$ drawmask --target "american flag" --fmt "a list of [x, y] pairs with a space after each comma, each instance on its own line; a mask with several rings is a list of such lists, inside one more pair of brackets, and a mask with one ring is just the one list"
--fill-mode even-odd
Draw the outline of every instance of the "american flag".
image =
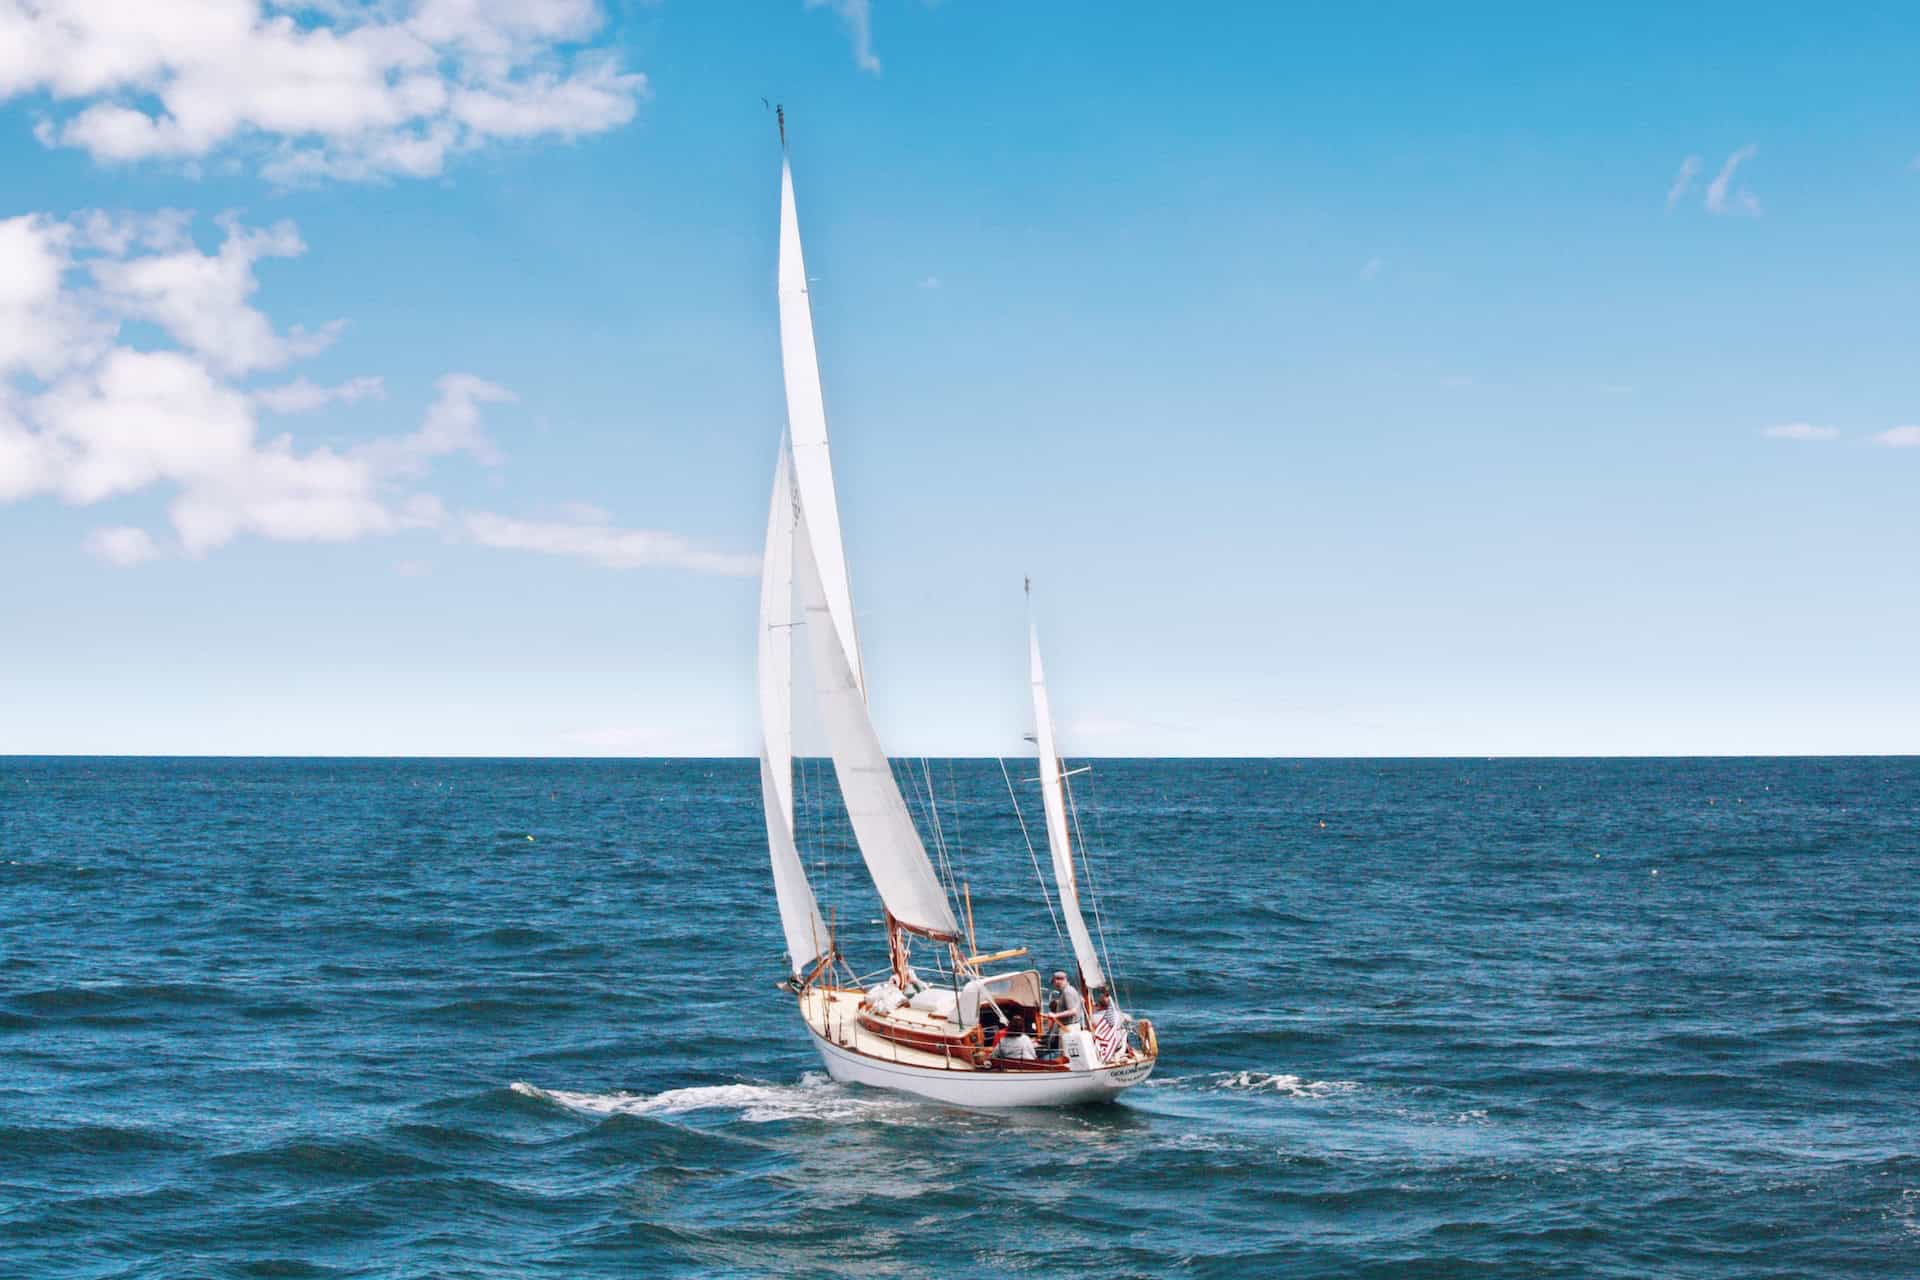
[[1097, 1047], [1103, 1060], [1112, 1062], [1126, 1053], [1126, 1034], [1118, 1011], [1110, 1005], [1094, 1014], [1092, 1029]]

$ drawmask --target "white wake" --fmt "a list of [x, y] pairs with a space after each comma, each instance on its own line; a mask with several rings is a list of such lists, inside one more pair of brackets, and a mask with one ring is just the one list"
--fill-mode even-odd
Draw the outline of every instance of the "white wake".
[[744, 1121], [758, 1123], [792, 1120], [840, 1120], [877, 1117], [885, 1112], [910, 1112], [902, 1102], [880, 1095], [858, 1093], [833, 1083], [825, 1074], [809, 1073], [792, 1085], [732, 1084], [687, 1087], [648, 1094], [622, 1092], [592, 1093], [543, 1088], [526, 1082], [513, 1082], [512, 1091], [585, 1115], [670, 1115], [708, 1110], [735, 1110]]

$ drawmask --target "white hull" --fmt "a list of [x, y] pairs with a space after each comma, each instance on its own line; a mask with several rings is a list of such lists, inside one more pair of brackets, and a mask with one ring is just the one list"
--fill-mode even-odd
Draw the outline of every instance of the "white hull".
[[[1058, 1107], [1110, 1101], [1151, 1074], [1157, 1058], [1137, 1051], [1112, 1064], [1058, 1071], [986, 1070], [940, 1053], [917, 1050], [872, 1033], [860, 1026], [861, 992], [814, 989], [802, 993], [798, 1008], [828, 1071], [836, 1081], [906, 1092], [937, 1101], [974, 1108]], [[1079, 1061], [1092, 1061], [1093, 1037], [1078, 1031], [1085, 1048]]]
[[1155, 1065], [1152, 1059], [1124, 1062], [1084, 1072], [1030, 1073], [1003, 1073], [924, 1067], [881, 1060], [840, 1047], [808, 1028], [829, 1075], [836, 1081], [907, 1092], [944, 1103], [977, 1108], [1060, 1107], [1112, 1101], [1127, 1089], [1146, 1080]]

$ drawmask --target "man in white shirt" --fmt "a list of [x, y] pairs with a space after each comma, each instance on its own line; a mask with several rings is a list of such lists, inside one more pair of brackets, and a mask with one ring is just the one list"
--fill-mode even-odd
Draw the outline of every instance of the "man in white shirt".
[[1017, 1015], [1010, 1021], [1008, 1032], [1002, 1039], [995, 1052], [995, 1056], [1000, 1058], [1022, 1060], [1034, 1060], [1037, 1055], [1035, 1042], [1027, 1032], [1024, 1019]]

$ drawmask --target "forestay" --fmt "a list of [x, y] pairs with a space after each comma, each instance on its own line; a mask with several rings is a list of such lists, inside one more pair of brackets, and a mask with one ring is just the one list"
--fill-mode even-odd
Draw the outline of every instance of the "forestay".
[[762, 721], [761, 781], [773, 877], [792, 972], [799, 977], [829, 948], [828, 935], [795, 845], [793, 820], [792, 759], [792, 719], [793, 545], [796, 531], [788, 453], [783, 444], [775, 473], [762, 570], [758, 654], [759, 695]]
[[805, 620], [806, 644], [812, 659], [815, 688], [840, 790], [865, 865], [890, 915], [905, 927], [934, 938], [957, 939], [960, 932], [945, 892], [929, 860], [872, 723], [856, 673], [831, 620], [831, 607], [821, 586], [818, 560], [823, 553], [810, 527], [811, 514], [802, 491], [794, 547], [795, 575]]
[[1065, 803], [1064, 780], [1056, 748], [1036, 629], [1030, 626], [1030, 662], [1035, 721], [1035, 737], [1047, 832], [1061, 907], [1084, 983], [1088, 988], [1105, 987], [1106, 979], [1080, 909]]

